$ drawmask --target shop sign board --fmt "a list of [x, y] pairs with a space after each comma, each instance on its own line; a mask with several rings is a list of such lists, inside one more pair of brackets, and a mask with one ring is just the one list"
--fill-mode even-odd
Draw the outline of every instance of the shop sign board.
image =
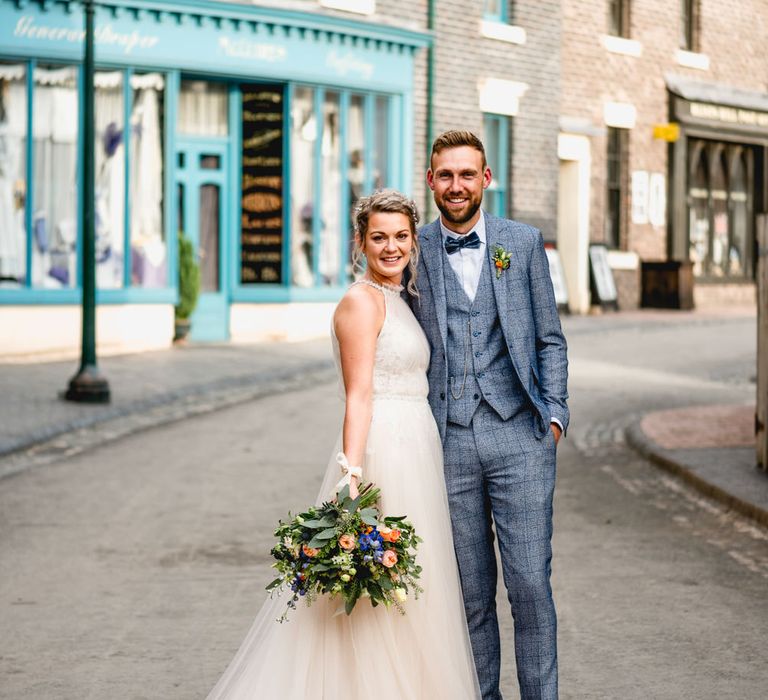
[[240, 247], [241, 251], [240, 284], [282, 284], [284, 219], [283, 168], [284, 91], [281, 86], [270, 85], [244, 84], [242, 88], [242, 147]]
[[568, 309], [569, 305], [569, 300], [563, 265], [559, 252], [553, 245], [545, 245], [545, 251], [548, 260], [550, 276], [552, 280], [556, 303], [559, 309]]
[[[110, 9], [96, 5], [95, 60], [128, 63], [134, 66], [171, 67], [252, 77], [268, 73], [286, 80], [303, 80], [365, 87], [375, 83], [378, 88], [407, 89], [412, 81], [412, 53], [380, 41], [341, 41], [336, 35], [319, 31], [307, 31], [295, 26], [282, 28], [274, 17], [269, 22], [239, 18], [190, 16], [181, 11], [122, 7]], [[3, 53], [32, 58], [48, 57], [57, 59], [79, 61], [82, 56], [84, 37], [82, 13], [65, 11], [59, 4], [3, 3], [0, 9], [0, 47]]]
[[612, 271], [609, 264], [607, 252], [607, 247], [603, 244], [593, 244], [589, 246], [589, 256], [592, 285], [593, 299], [602, 306], [611, 306], [615, 307], [617, 304], [617, 292]]

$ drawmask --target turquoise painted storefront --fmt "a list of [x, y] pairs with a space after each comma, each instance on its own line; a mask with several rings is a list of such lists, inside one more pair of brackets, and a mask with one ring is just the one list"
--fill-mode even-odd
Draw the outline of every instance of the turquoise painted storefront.
[[[275, 304], [337, 300], [349, 279], [349, 215], [355, 198], [382, 185], [410, 190], [412, 182], [414, 54], [430, 40], [425, 34], [323, 15], [198, 0], [183, 3], [113, 0], [96, 3], [97, 259], [99, 305], [171, 305], [178, 299], [176, 230], [186, 231], [202, 257], [203, 293], [193, 327], [198, 340], [227, 339], [229, 308], [234, 304]], [[0, 318], [4, 307], [78, 305], [80, 297], [80, 179], [83, 21], [81, 3], [67, 0], [0, 1], [0, 148], [5, 162], [0, 168]]]

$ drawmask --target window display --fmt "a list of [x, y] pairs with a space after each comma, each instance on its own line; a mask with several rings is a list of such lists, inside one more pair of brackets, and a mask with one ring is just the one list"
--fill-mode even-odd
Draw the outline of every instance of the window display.
[[0, 288], [22, 286], [26, 281], [26, 155], [27, 133], [27, 107], [26, 66], [19, 64], [0, 64]]

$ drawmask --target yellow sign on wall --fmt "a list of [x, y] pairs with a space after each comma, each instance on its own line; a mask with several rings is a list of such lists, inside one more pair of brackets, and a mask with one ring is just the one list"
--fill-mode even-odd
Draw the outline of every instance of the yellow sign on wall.
[[678, 141], [680, 134], [680, 126], [676, 123], [668, 123], [666, 124], [656, 124], [653, 128], [653, 137], [656, 139], [663, 140], [672, 143]]

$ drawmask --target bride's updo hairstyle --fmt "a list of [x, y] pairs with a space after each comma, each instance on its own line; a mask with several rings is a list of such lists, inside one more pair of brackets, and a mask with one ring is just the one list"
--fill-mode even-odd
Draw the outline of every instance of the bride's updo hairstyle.
[[416, 227], [419, 220], [419, 214], [415, 203], [405, 195], [393, 189], [384, 189], [375, 192], [369, 196], [360, 198], [354, 213], [354, 222], [355, 238], [352, 259], [354, 271], [360, 272], [364, 271], [363, 261], [364, 257], [365, 235], [367, 234], [370, 216], [375, 213], [396, 213], [405, 215], [408, 219], [412, 236], [413, 246], [411, 250], [407, 271], [407, 292], [413, 296], [418, 296], [418, 292], [415, 284], [416, 280], [419, 249]]

